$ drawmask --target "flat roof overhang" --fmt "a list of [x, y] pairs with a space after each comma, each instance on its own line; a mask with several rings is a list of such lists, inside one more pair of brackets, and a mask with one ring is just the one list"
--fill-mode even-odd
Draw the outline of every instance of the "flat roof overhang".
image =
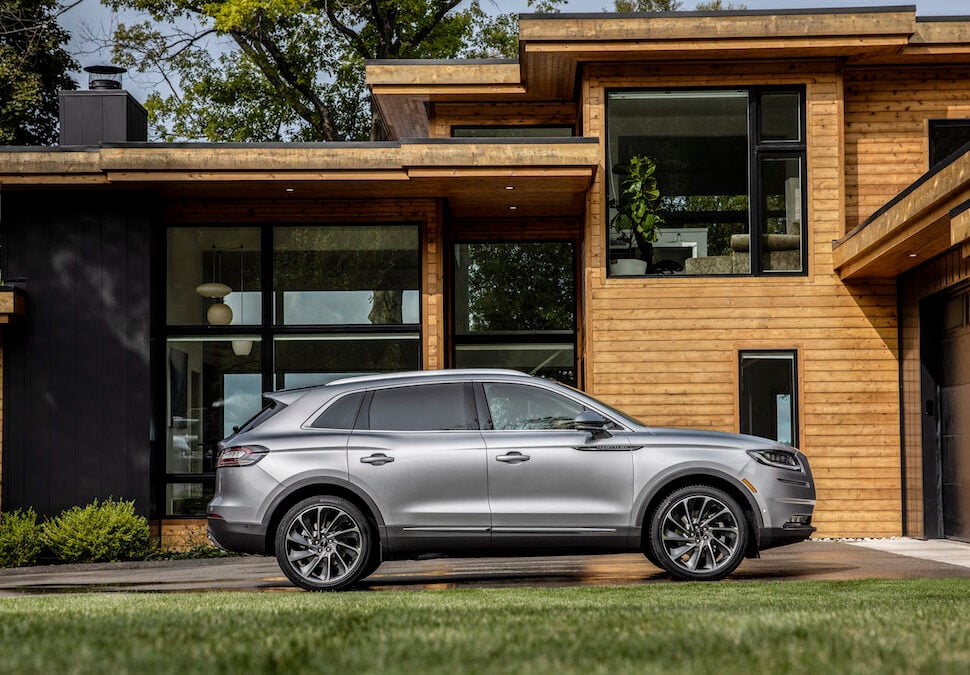
[[148, 190], [166, 197], [228, 199], [443, 199], [453, 218], [581, 218], [585, 216], [586, 197], [599, 163], [600, 147], [597, 139], [434, 139], [378, 143], [287, 144], [122, 144], [88, 148], [7, 148], [0, 152], [0, 191], [63, 188]]
[[518, 60], [370, 61], [367, 65], [367, 81], [383, 119], [399, 137], [427, 132], [427, 104], [436, 102], [489, 101], [574, 101], [580, 67], [585, 64], [680, 62], [732, 62], [837, 59], [849, 66], [932, 63], [970, 63], [970, 17], [917, 17], [915, 5], [876, 7], [629, 14], [524, 14], [519, 16], [519, 56]]
[[956, 153], [952, 158], [920, 178], [861, 225], [833, 244], [833, 266], [844, 281], [877, 278], [893, 278], [954, 247], [961, 246], [964, 257], [970, 257], [970, 145], [963, 147], [963, 154]]

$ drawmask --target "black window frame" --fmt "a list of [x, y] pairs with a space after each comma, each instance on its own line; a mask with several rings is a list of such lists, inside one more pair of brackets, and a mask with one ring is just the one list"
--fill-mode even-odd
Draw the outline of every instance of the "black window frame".
[[792, 379], [792, 408], [791, 431], [792, 439], [790, 445], [794, 447], [799, 447], [800, 435], [800, 424], [799, 369], [798, 348], [780, 348], [766, 349], [750, 348], [738, 350], [738, 360], [739, 432], [743, 434], [754, 435], [750, 429], [745, 430], [745, 421], [748, 412], [744, 372], [744, 361], [746, 357], [750, 358], [769, 354], [790, 356]]
[[[605, 133], [608, 140], [610, 126], [610, 95], [617, 92], [708, 92], [747, 91], [748, 121], [748, 225], [750, 261], [749, 271], [744, 274], [667, 274], [662, 272], [639, 275], [632, 278], [730, 278], [753, 277], [808, 277], [810, 236], [808, 219], [807, 178], [807, 154], [808, 138], [806, 85], [766, 85], [746, 86], [740, 85], [716, 87], [613, 87], [605, 89]], [[761, 159], [783, 159], [792, 157], [800, 159], [801, 219], [801, 270], [767, 270], [762, 268], [761, 253], [761, 229], [764, 218]], [[800, 136], [799, 140], [762, 140], [761, 135], [761, 97], [766, 94], [797, 93], [799, 97], [799, 112]], [[608, 208], [604, 210], [604, 250], [609, 250], [610, 214]], [[605, 195], [609, 194], [612, 171], [607, 170], [604, 185]], [[612, 167], [614, 163], [609, 154], [609, 142], [605, 142], [606, 167]], [[630, 275], [612, 275], [607, 264], [607, 278], [630, 278]]]
[[970, 150], [966, 143], [947, 153], [942, 155], [937, 149], [937, 140], [935, 134], [936, 131], [943, 128], [966, 128], [968, 132], [968, 143], [970, 143], [970, 118], [951, 118], [949, 119], [934, 119], [928, 120], [927, 137], [928, 165], [930, 170], [939, 165], [945, 163], [949, 156]]
[[[167, 413], [168, 341], [181, 338], [242, 339], [250, 337], [260, 342], [261, 392], [276, 391], [275, 339], [279, 337], [338, 337], [360, 334], [413, 336], [417, 344], [417, 368], [423, 363], [424, 302], [418, 302], [418, 323], [377, 325], [361, 324], [294, 324], [276, 323], [274, 300], [276, 293], [274, 274], [275, 230], [280, 227], [337, 227], [378, 226], [415, 228], [419, 267], [417, 282], [419, 297], [423, 296], [425, 285], [423, 246], [425, 235], [424, 223], [415, 220], [387, 221], [380, 220], [295, 222], [282, 220], [271, 222], [224, 222], [169, 223], [154, 229], [151, 246], [160, 255], [152, 255], [151, 332], [152, 421], [150, 470], [152, 491], [150, 511], [153, 516], [167, 520], [204, 518], [205, 514], [168, 514], [165, 504], [166, 487], [171, 484], [201, 484], [204, 491], [214, 489], [216, 456], [211, 458], [211, 470], [198, 473], [168, 473], [167, 466]], [[260, 241], [261, 323], [249, 325], [192, 325], [168, 323], [168, 239], [170, 231], [180, 229], [229, 229], [258, 227]]]

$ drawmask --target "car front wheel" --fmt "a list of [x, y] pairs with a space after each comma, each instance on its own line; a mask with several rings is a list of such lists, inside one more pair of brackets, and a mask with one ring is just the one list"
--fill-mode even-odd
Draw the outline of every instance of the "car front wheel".
[[676, 578], [683, 580], [706, 581], [721, 579], [736, 569], [743, 559], [749, 535], [748, 523], [737, 501], [721, 489], [699, 485], [681, 488], [668, 495], [653, 512], [651, 519], [649, 545], [652, 555], [648, 557]]
[[375, 549], [370, 524], [362, 512], [353, 504], [341, 498], [329, 496], [320, 496], [304, 499], [289, 509], [280, 522], [275, 539], [276, 556], [283, 573], [296, 585], [309, 591], [332, 591], [341, 590], [355, 583], [369, 571]]

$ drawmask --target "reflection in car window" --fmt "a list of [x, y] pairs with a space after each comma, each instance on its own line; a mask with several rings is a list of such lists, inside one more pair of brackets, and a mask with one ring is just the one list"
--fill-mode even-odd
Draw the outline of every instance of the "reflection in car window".
[[498, 383], [484, 383], [485, 393], [491, 415], [493, 428], [497, 430], [528, 430], [561, 429], [573, 430], [575, 417], [585, 409], [581, 404], [540, 388], [525, 385]]
[[448, 430], [469, 430], [478, 429], [477, 421], [468, 413], [475, 408], [473, 390], [461, 383], [448, 384], [432, 384], [376, 390], [370, 405], [369, 428], [373, 430], [427, 431]]
[[312, 423], [311, 427], [326, 429], [353, 429], [355, 419], [363, 397], [363, 393], [355, 393], [343, 397], [334, 402]]

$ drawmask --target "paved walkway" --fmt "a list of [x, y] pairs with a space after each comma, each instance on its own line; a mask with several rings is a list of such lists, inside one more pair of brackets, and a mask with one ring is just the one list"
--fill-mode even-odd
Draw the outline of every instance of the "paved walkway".
[[925, 560], [935, 561], [970, 568], [970, 544], [956, 541], [939, 539], [933, 540], [922, 540], [900, 537], [901, 538], [865, 540], [848, 542], [857, 546]]
[[[32, 594], [95, 592], [176, 592], [227, 591], [299, 592], [283, 575], [273, 557], [248, 556], [221, 559], [50, 566], [0, 570], [0, 596]], [[360, 590], [376, 591], [529, 586], [623, 585], [671, 582], [670, 577], [637, 554], [519, 558], [439, 559], [387, 562], [359, 585]], [[728, 579], [744, 582], [787, 580], [896, 579], [935, 577], [970, 577], [970, 545], [947, 541], [924, 541], [896, 539], [852, 542], [832, 541], [812, 541], [765, 551], [761, 559], [746, 560]]]

